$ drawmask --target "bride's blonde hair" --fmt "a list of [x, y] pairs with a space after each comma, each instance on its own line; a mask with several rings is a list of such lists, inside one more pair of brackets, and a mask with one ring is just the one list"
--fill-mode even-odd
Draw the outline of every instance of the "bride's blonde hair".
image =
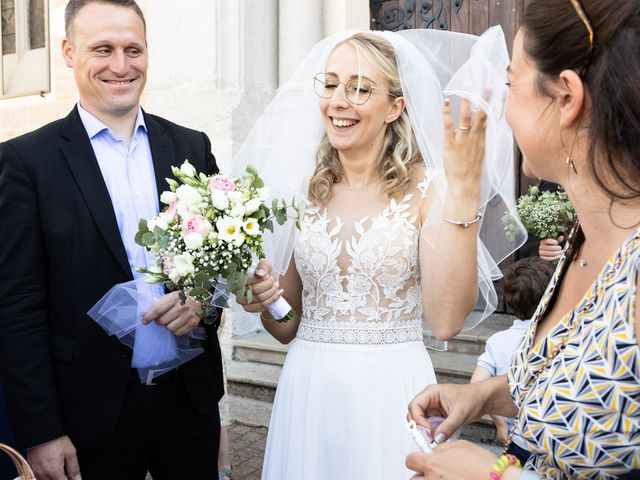
[[[377, 169], [386, 195], [390, 198], [396, 197], [405, 192], [424, 163], [405, 107], [397, 119], [387, 125], [382, 149], [377, 161]], [[396, 97], [403, 97], [394, 47], [380, 36], [370, 33], [360, 32], [337, 44], [332, 51], [344, 44], [350, 44], [369, 61], [376, 66], [387, 80], [389, 85], [389, 93]], [[342, 180], [343, 172], [336, 149], [331, 145], [325, 131], [320, 143], [316, 157], [316, 167], [309, 184], [309, 199], [318, 206], [326, 204], [330, 199], [333, 185]]]

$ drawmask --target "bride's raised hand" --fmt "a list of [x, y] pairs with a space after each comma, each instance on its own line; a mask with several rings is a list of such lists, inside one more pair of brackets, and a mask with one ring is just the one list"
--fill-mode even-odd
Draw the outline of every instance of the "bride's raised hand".
[[[451, 99], [447, 98], [444, 102], [443, 111], [444, 139], [444, 150], [443, 154], [444, 166], [449, 191], [457, 198], [462, 198], [470, 195], [479, 199], [480, 181], [485, 150], [485, 143], [487, 120], [487, 114], [480, 108], [474, 113], [470, 102], [465, 99], [461, 100], [459, 125], [455, 125], [453, 120]], [[490, 90], [486, 90], [484, 96], [485, 100], [490, 99]]]
[[245, 311], [252, 313], [260, 313], [265, 311], [268, 307], [279, 299], [282, 293], [278, 283], [275, 279], [272, 266], [267, 260], [261, 260], [258, 264], [253, 274], [247, 275], [247, 280], [244, 294], [239, 296], [236, 292], [236, 299], [238, 304], [242, 305]]

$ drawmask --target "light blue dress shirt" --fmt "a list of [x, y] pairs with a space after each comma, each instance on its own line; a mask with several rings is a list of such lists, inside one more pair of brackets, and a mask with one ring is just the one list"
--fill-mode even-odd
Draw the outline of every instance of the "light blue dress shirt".
[[[140, 218], [150, 219], [159, 213], [159, 204], [151, 151], [146, 127], [141, 109], [138, 110], [133, 136], [129, 145], [117, 137], [111, 129], [86, 110], [78, 103], [78, 109], [81, 120], [87, 132], [110, 196], [119, 229], [133, 277], [137, 279], [145, 275], [135, 271], [136, 267], [149, 267], [153, 265], [153, 254], [134, 242], [138, 228]], [[163, 286], [156, 284], [158, 297], [163, 295]]]

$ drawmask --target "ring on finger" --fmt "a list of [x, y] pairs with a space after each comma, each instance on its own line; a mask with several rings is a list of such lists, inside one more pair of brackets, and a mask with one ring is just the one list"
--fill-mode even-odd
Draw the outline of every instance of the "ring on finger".
[[459, 125], [458, 130], [462, 131], [466, 131], [470, 130], [470, 128], [472, 127], [468, 126]]

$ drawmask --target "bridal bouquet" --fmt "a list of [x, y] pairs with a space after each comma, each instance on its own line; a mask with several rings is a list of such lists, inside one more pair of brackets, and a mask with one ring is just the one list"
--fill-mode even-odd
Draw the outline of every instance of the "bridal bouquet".
[[[569, 229], [575, 218], [575, 211], [566, 193], [561, 190], [554, 192], [544, 191], [535, 185], [528, 189], [528, 194], [522, 196], [517, 200], [516, 209], [521, 221], [528, 233], [539, 238], [557, 238]], [[513, 220], [507, 213], [502, 219], [507, 237], [512, 238], [514, 226]]]
[[[266, 229], [273, 231], [273, 220], [282, 225], [287, 220], [287, 210], [296, 208], [293, 202], [289, 205], [284, 201], [273, 200], [270, 206], [265, 203], [270, 193], [254, 167], [248, 166], [243, 174], [235, 179], [218, 174], [210, 176], [198, 172], [186, 159], [180, 168], [171, 167], [176, 180], [167, 179], [170, 189], [162, 193], [160, 200], [166, 206], [160, 214], [149, 220], [141, 219], [135, 241], [153, 253], [156, 264], [151, 268], [136, 268], [138, 272], [147, 274], [147, 283], [164, 283], [169, 290], [178, 290], [183, 303], [189, 297], [201, 302], [204, 307], [222, 306], [211, 301], [224, 294], [219, 287], [226, 283], [227, 292], [235, 292], [239, 296], [246, 295], [251, 302], [252, 290], [246, 288], [246, 276], [256, 261], [265, 257], [262, 245], [262, 232]], [[293, 317], [293, 311], [282, 298], [269, 310], [277, 320], [286, 321]]]
[[[246, 287], [246, 279], [256, 261], [263, 258], [262, 234], [266, 228], [273, 231], [274, 223], [285, 224], [289, 207], [297, 212], [295, 205], [275, 199], [267, 206], [268, 191], [255, 168], [248, 166], [240, 176], [231, 178], [218, 174], [209, 176], [199, 172], [186, 160], [179, 168], [171, 167], [176, 180], [167, 179], [170, 189], [162, 193], [160, 200], [165, 206], [161, 213], [150, 219], [141, 219], [135, 241], [153, 254], [152, 266], [135, 268], [137, 272], [145, 275], [129, 282], [117, 284], [96, 303], [88, 313], [105, 331], [133, 349], [131, 366], [137, 369], [141, 381], [149, 383], [156, 377], [188, 361], [203, 351], [200, 340], [207, 337], [202, 325], [183, 336], [176, 336], [166, 328], [153, 322], [143, 326], [141, 319], [164, 294], [164, 285], [170, 290], [177, 290], [183, 304], [188, 297], [200, 301], [202, 306], [201, 316], [212, 308], [225, 306], [229, 293], [247, 297], [251, 302], [252, 290]], [[294, 312], [283, 297], [268, 308], [274, 318], [283, 322], [293, 318]]]

